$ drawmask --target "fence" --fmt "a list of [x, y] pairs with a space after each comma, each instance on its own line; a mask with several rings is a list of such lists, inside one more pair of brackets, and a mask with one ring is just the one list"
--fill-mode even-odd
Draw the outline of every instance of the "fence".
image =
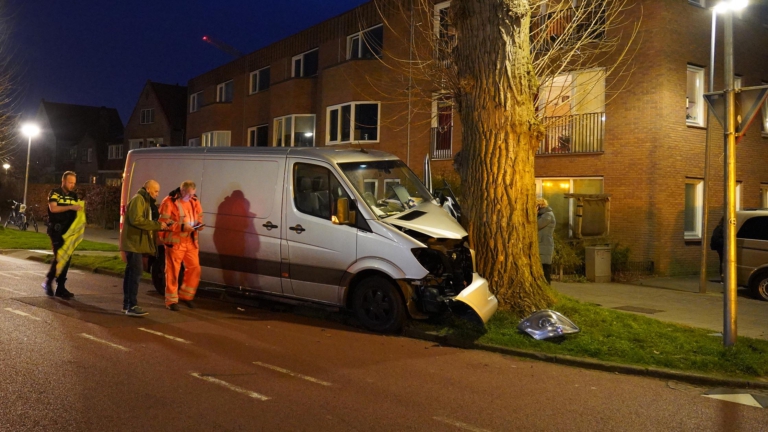
[[602, 152], [605, 132], [604, 123], [604, 112], [577, 114], [554, 117], [545, 117], [543, 121], [546, 128], [545, 135], [540, 144], [536, 154], [566, 154]]

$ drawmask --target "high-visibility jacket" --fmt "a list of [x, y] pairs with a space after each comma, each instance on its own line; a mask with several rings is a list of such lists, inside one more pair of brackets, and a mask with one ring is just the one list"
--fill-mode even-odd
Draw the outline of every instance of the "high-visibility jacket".
[[66, 233], [64, 233], [62, 237], [65, 243], [57, 250], [57, 264], [55, 273], [57, 277], [62, 273], [64, 267], [70, 259], [76, 249], [83, 239], [86, 222], [85, 206], [85, 202], [77, 200], [72, 204], [76, 205], [80, 205], [81, 209], [76, 212], [76, 216]]
[[193, 210], [193, 214], [187, 215], [182, 207], [181, 192], [178, 188], [164, 198], [160, 207], [160, 211], [159, 222], [172, 223], [167, 231], [160, 231], [158, 234], [159, 240], [166, 245], [171, 245], [178, 244], [182, 242], [191, 242], [196, 245], [196, 231], [190, 231], [182, 232], [182, 223], [189, 225], [203, 223], [203, 212], [199, 201], [196, 196], [192, 197], [189, 202]]

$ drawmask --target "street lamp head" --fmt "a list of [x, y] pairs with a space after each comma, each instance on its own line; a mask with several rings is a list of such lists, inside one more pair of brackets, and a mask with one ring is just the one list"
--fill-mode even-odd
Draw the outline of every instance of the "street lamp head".
[[717, 4], [714, 8], [714, 13], [723, 13], [729, 11], [739, 11], [745, 9], [749, 4], [749, 0], [726, 0]]
[[6, 163], [4, 163], [3, 166], [4, 169], [6, 170], [10, 168], [10, 164]]
[[27, 123], [23, 125], [22, 126], [21, 131], [23, 135], [24, 135], [30, 138], [37, 136], [40, 132], [40, 128], [36, 125], [31, 123]]

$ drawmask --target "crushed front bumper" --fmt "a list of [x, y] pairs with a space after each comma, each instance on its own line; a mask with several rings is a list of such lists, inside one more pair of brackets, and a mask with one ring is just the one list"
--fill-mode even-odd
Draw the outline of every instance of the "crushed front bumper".
[[474, 273], [472, 283], [451, 300], [464, 303], [477, 313], [484, 323], [487, 323], [496, 311], [498, 307], [498, 302], [496, 298], [490, 291], [488, 281], [482, 277], [478, 273]]

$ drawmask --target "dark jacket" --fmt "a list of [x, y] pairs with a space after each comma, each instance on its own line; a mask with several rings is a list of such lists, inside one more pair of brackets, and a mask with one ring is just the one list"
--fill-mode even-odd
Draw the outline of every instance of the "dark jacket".
[[710, 249], [713, 250], [722, 252], [724, 248], [724, 229], [723, 225], [725, 220], [721, 219], [717, 226], [714, 229], [711, 237], [710, 244]]
[[538, 239], [540, 259], [542, 264], [551, 264], [554, 251], [554, 241], [553, 236], [556, 224], [554, 213], [550, 207], [546, 207], [539, 210], [538, 215]]
[[161, 225], [159, 222], [152, 220], [152, 204], [153, 200], [143, 187], [128, 203], [124, 217], [124, 221], [120, 237], [120, 251], [148, 254], [154, 255], [156, 251], [156, 244], [155, 237], [153, 232], [161, 230]]

